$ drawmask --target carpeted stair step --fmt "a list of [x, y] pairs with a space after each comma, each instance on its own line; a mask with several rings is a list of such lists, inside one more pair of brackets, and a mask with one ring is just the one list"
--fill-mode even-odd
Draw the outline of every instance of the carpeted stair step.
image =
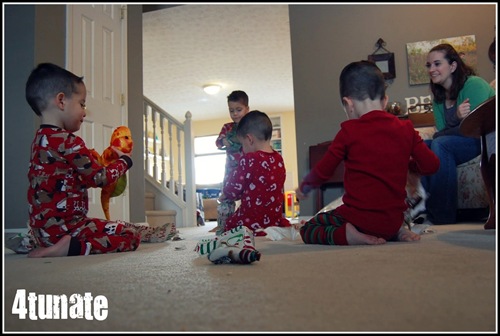
[[175, 220], [177, 212], [174, 210], [147, 210], [146, 213], [146, 221], [151, 227], [160, 226], [166, 223], [174, 223], [175, 225]]
[[155, 194], [151, 192], [146, 192], [145, 195], [145, 209], [146, 211], [151, 210], [155, 210]]

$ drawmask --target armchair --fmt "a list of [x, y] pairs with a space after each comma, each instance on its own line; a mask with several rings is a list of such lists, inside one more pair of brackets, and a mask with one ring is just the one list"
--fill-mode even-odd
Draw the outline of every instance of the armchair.
[[[457, 166], [458, 199], [457, 207], [459, 210], [464, 209], [481, 209], [488, 208], [489, 204], [487, 190], [481, 175], [481, 155], [479, 155], [471, 160]], [[416, 127], [416, 129], [424, 140], [427, 139], [431, 139], [436, 130], [434, 126], [429, 126], [425, 127]]]
[[462, 134], [468, 136], [481, 138], [481, 158], [480, 165], [482, 177], [487, 191], [489, 207], [489, 216], [484, 227], [486, 229], [495, 229], [496, 223], [495, 193], [496, 185], [496, 178], [495, 174], [496, 166], [496, 147], [495, 143], [496, 133], [496, 96], [493, 96], [481, 104], [466, 117], [462, 121], [460, 127]]

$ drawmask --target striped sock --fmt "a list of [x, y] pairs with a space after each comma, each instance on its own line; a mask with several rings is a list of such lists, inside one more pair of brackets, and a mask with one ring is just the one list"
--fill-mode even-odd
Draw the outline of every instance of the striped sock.
[[242, 249], [239, 253], [239, 257], [240, 263], [244, 264], [248, 264], [253, 262], [256, 261], [260, 260], [261, 255], [260, 252], [256, 251], [257, 250]]

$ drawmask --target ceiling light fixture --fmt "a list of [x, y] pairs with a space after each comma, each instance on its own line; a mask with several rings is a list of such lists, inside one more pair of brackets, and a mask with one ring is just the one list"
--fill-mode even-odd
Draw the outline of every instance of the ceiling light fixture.
[[209, 84], [204, 86], [203, 85], [203, 90], [208, 94], [213, 95], [217, 94], [221, 89], [221, 86], [217, 84]]

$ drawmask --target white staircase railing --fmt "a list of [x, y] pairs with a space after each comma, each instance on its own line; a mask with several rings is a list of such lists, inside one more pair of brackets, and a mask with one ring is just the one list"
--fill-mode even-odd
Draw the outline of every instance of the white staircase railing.
[[144, 121], [144, 163], [145, 179], [155, 186], [156, 190], [166, 196], [170, 204], [164, 204], [161, 210], [170, 210], [169, 207], [180, 209], [181, 217], [177, 216], [176, 227], [196, 226], [196, 191], [194, 175], [194, 149], [191, 122], [191, 112], [186, 112], [184, 124], [178, 121], [149, 99], [144, 96], [144, 107], [143, 111]]

